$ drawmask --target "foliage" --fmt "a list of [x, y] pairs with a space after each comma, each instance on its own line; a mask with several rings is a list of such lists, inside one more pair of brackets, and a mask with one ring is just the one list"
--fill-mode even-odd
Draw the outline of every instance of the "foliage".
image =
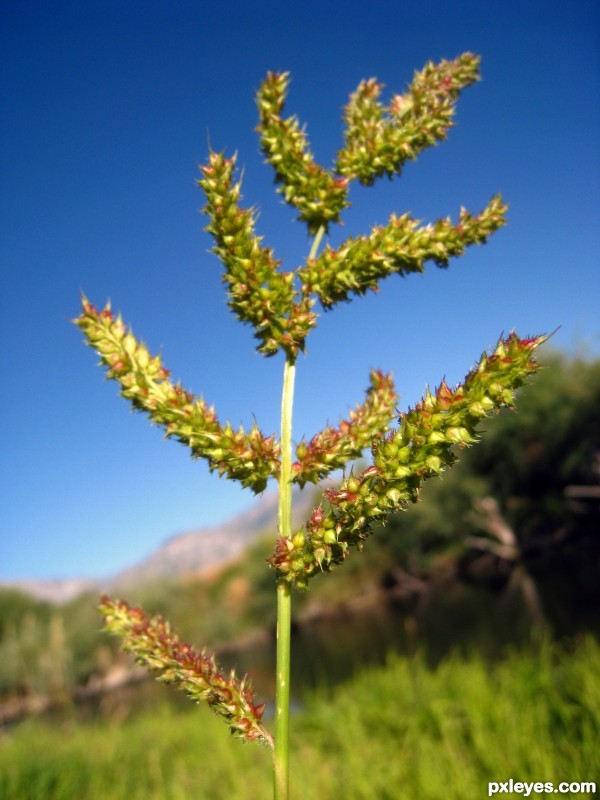
[[[529, 780], [596, 780], [600, 769], [600, 695], [596, 678], [600, 669], [600, 647], [592, 639], [581, 641], [573, 653], [546, 644], [540, 651], [514, 655], [492, 667], [478, 657], [467, 662], [452, 656], [433, 670], [426, 669], [422, 659], [392, 659], [385, 669], [365, 671], [333, 693], [317, 692], [296, 715], [292, 741], [302, 758], [293, 767], [292, 798], [306, 800], [379, 800], [407, 796], [427, 800], [476, 798], [485, 795], [488, 781], [517, 776]], [[0, 796], [18, 800], [72, 800], [75, 796], [93, 800], [175, 800], [197, 796], [220, 800], [248, 800], [269, 795], [269, 753], [245, 747], [231, 748], [222, 725], [206, 712], [199, 726], [196, 712], [176, 712], [166, 705], [125, 721], [97, 721], [80, 726], [26, 722], [0, 739]], [[205, 756], [198, 770], [198, 752]]]
[[0, 591], [0, 696], [8, 692], [28, 693], [46, 690], [50, 687], [63, 689], [69, 657], [64, 644], [64, 632], [61, 618], [53, 612], [50, 604], [36, 600], [21, 592], [11, 589]]
[[52, 609], [49, 603], [37, 600], [25, 592], [10, 588], [0, 588], [0, 639], [3, 636], [8, 625], [17, 623], [23, 619], [26, 615], [33, 615], [47, 621], [51, 615]]

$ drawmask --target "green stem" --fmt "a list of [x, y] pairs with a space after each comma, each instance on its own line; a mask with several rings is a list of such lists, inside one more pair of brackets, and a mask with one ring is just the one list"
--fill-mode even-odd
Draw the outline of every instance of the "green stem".
[[[291, 587], [286, 581], [280, 580], [277, 587], [277, 649], [276, 672], [276, 703], [274, 765], [274, 800], [288, 800], [289, 794], [289, 720], [290, 686], [291, 622]], [[278, 514], [279, 536], [291, 539], [292, 531], [291, 521], [292, 501], [291, 460], [292, 430], [292, 416], [295, 364], [288, 358], [285, 363], [283, 384], [281, 422], [281, 470], [279, 484], [279, 507]]]
[[309, 253], [308, 260], [315, 258], [320, 244], [323, 236], [325, 233], [325, 226], [320, 226], [315, 236]]
[[277, 673], [274, 760], [274, 800], [288, 800], [289, 794], [289, 715], [290, 693], [289, 684], [290, 674], [291, 604], [291, 590], [289, 584], [281, 581], [277, 588], [278, 609], [277, 618]]
[[[289, 732], [290, 686], [291, 630], [291, 588], [288, 582], [280, 580], [277, 586], [277, 646], [276, 669], [275, 733], [274, 754], [274, 800], [289, 800]], [[281, 414], [281, 465], [279, 481], [279, 494], [278, 517], [279, 537], [292, 538], [292, 417], [295, 373], [295, 360], [287, 356], [284, 368]], [[310, 250], [309, 259], [315, 257], [325, 231], [322, 226], [315, 236]]]

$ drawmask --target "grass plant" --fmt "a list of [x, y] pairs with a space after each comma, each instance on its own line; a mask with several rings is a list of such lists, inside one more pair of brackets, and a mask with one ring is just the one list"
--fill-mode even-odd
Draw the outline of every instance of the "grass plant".
[[[368, 235], [349, 237], [336, 248], [325, 242], [331, 227], [341, 222], [353, 180], [369, 187], [381, 178], [399, 176], [405, 163], [447, 136], [460, 92], [479, 79], [479, 57], [467, 52], [453, 60], [427, 64], [413, 79], [405, 93], [393, 95], [387, 106], [380, 101], [383, 86], [376, 79], [363, 80], [350, 97], [344, 113], [344, 142], [330, 170], [315, 162], [304, 128], [295, 116], [282, 116], [291, 77], [286, 73], [269, 73], [257, 92], [260, 145], [285, 201], [295, 208], [312, 241], [305, 263], [287, 272], [255, 232], [256, 212], [241, 205], [241, 187], [235, 158], [211, 151], [198, 182], [205, 195], [209, 231], [221, 263], [231, 311], [254, 331], [258, 352], [267, 357], [279, 355], [283, 361], [280, 437], [263, 433], [256, 422], [250, 431], [221, 423], [214, 408], [173, 382], [160, 357], [152, 355], [108, 305], [99, 311], [86, 297], [77, 323], [127, 400], [219, 474], [259, 493], [274, 479], [279, 491], [278, 537], [269, 561], [277, 576], [277, 633], [275, 735], [263, 722], [264, 707], [256, 702], [248, 680], [222, 671], [213, 658], [183, 642], [166, 620], [148, 615], [124, 601], [104, 598], [101, 606], [108, 630], [122, 637], [124, 648], [168, 683], [175, 683], [194, 699], [206, 701], [240, 739], [263, 743], [272, 749], [275, 800], [289, 800], [290, 642], [292, 590], [307, 588], [309, 580], [342, 564], [354, 549], [360, 551], [381, 520], [417, 501], [424, 481], [440, 474], [457, 460], [457, 451], [476, 442], [479, 422], [505, 406], [513, 406], [515, 390], [538, 368], [532, 354], [545, 337], [520, 338], [514, 331], [481, 357], [462, 383], [452, 389], [443, 381], [413, 408], [398, 415], [392, 376], [373, 369], [364, 402], [336, 427], [329, 426], [293, 447], [292, 420], [296, 364], [318, 319], [317, 303], [326, 311], [378, 287], [385, 277], [423, 272], [428, 262], [444, 268], [471, 245], [483, 243], [504, 224], [506, 207], [498, 194], [476, 215], [462, 208], [455, 223], [449, 217], [424, 225], [410, 216], [391, 214], [386, 224], [374, 226]], [[300, 530], [292, 530], [292, 486], [318, 482], [333, 471], [350, 465], [371, 447], [371, 463], [359, 473], [349, 472], [337, 489], [329, 489]]]

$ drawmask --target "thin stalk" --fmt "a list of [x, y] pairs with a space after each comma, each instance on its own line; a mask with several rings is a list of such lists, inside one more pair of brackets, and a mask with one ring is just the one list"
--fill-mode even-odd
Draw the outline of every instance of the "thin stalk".
[[325, 226], [320, 226], [315, 236], [309, 253], [308, 260], [315, 258], [323, 236], [325, 233]]
[[[291, 588], [288, 582], [281, 580], [277, 586], [277, 646], [276, 669], [275, 733], [274, 754], [274, 800], [289, 800], [289, 732], [290, 686], [291, 630]], [[292, 418], [295, 374], [295, 360], [288, 356], [284, 367], [281, 416], [281, 464], [279, 481], [278, 516], [279, 536], [286, 538], [292, 538]], [[325, 231], [322, 226], [315, 236], [309, 254], [309, 259], [315, 257]]]
[[[288, 800], [289, 794], [289, 721], [290, 687], [291, 621], [291, 589], [288, 583], [282, 580], [277, 585], [277, 647], [276, 670], [276, 705], [274, 759], [274, 800]], [[279, 484], [279, 505], [278, 514], [279, 536], [291, 539], [292, 531], [291, 516], [292, 506], [291, 461], [293, 395], [295, 371], [295, 364], [289, 357], [285, 362], [283, 384], [281, 420], [281, 468]]]

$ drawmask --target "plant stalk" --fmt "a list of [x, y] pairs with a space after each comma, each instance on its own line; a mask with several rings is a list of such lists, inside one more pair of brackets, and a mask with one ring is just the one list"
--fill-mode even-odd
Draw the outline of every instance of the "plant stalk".
[[[291, 586], [287, 581], [279, 580], [277, 587], [277, 631], [276, 684], [274, 762], [274, 800], [289, 800], [289, 734], [290, 688], [291, 632]], [[278, 509], [279, 537], [292, 538], [292, 418], [295, 374], [295, 360], [289, 355], [285, 362], [284, 368], [281, 413], [281, 462], [279, 482]], [[325, 231], [324, 227], [320, 227], [315, 236], [309, 254], [309, 259], [314, 258]]]
[[[289, 725], [291, 630], [291, 588], [288, 582], [280, 580], [277, 586], [277, 648], [276, 671], [276, 705], [274, 759], [274, 800], [289, 800]], [[292, 417], [295, 364], [291, 359], [287, 357], [284, 370], [281, 417], [281, 469], [279, 483], [279, 497], [278, 518], [279, 536], [286, 538], [292, 538], [292, 494], [291, 471]]]

